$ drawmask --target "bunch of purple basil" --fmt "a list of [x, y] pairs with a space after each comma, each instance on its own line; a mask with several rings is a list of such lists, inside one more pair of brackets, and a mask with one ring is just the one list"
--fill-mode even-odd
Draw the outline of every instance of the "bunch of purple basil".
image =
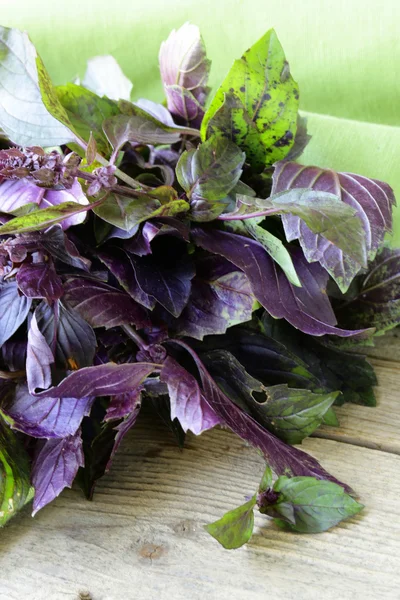
[[186, 23], [161, 45], [159, 60], [166, 101], [162, 104], [143, 99], [131, 102], [132, 85], [111, 56], [91, 59], [83, 80], [54, 87], [27, 34], [0, 27], [0, 349], [0, 523], [4, 523], [33, 496], [33, 515], [76, 480], [91, 499], [96, 481], [108, 470], [124, 435], [133, 427], [144, 404], [163, 418], [182, 446], [187, 431], [196, 435], [221, 424], [261, 451], [268, 465], [259, 489], [252, 499], [207, 529], [226, 547], [238, 547], [251, 536], [254, 506], [295, 530], [320, 531], [361, 510], [348, 485], [337, 481], [318, 462], [295, 446], [322, 425], [337, 426], [335, 406], [348, 402], [374, 406], [375, 372], [356, 349], [400, 322], [400, 251], [390, 249], [384, 238], [392, 226], [393, 190], [384, 182], [296, 162], [309, 140], [305, 119], [298, 114], [299, 92], [274, 30], [269, 31], [236, 62], [213, 97], [207, 85], [210, 63], [197, 27]]

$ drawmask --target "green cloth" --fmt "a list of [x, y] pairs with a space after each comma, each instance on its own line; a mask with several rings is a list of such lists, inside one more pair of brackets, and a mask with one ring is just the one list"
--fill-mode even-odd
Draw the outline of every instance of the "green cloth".
[[[308, 113], [310, 133], [314, 136], [301, 160], [306, 163], [350, 171], [385, 180], [393, 187], [400, 203], [400, 30], [400, 4], [398, 0], [214, 0], [146, 0], [69, 0], [65, 2], [51, 2], [47, 0], [1, 0], [1, 24], [28, 30], [55, 83], [59, 84], [84, 73], [86, 59], [99, 54], [113, 54], [134, 84], [134, 97], [162, 98], [157, 59], [160, 42], [167, 37], [169, 31], [188, 20], [200, 26], [212, 64], [210, 84], [215, 89], [226, 73], [233, 59], [238, 57], [269, 28], [274, 27], [283, 45], [294, 76], [299, 83], [301, 92], [301, 109]], [[400, 247], [400, 206], [395, 213], [393, 244]]]

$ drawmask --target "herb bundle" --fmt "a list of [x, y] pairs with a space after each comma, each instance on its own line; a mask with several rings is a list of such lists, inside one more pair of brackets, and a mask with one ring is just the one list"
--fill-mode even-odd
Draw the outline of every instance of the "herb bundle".
[[376, 379], [370, 364], [353, 350], [400, 323], [400, 251], [389, 249], [384, 240], [392, 225], [393, 190], [385, 183], [359, 175], [302, 165], [296, 161], [309, 141], [305, 119], [298, 113], [299, 91], [274, 30], [269, 31], [234, 64], [213, 98], [207, 85], [210, 63], [197, 27], [186, 23], [161, 45], [159, 60], [166, 101], [162, 104], [142, 99], [131, 102], [132, 85], [111, 56], [91, 59], [83, 81], [54, 87], [27, 34], [0, 27], [0, 348], [0, 521], [2, 525], [33, 497], [33, 515], [77, 479], [88, 499], [92, 497], [96, 481], [108, 470], [124, 435], [134, 426], [142, 405], [148, 404], [168, 422], [181, 445], [188, 430], [197, 435], [217, 425], [226, 426], [265, 455], [267, 466], [258, 491], [244, 504], [206, 529], [227, 548], [237, 548], [251, 538], [255, 507], [287, 528], [304, 532], [321, 532], [362, 510], [348, 484], [338, 481], [314, 459], [295, 446], [322, 424], [337, 426], [335, 406], [347, 402], [373, 406]]

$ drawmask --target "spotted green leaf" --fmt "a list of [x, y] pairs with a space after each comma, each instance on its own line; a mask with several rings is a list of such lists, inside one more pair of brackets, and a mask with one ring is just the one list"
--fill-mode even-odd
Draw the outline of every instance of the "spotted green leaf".
[[68, 201], [51, 207], [34, 211], [22, 216], [17, 217], [12, 219], [0, 227], [0, 235], [11, 234], [17, 234], [38, 231], [44, 229], [61, 222], [68, 217], [83, 212], [90, 210], [90, 205], [82, 205], [76, 202]]
[[235, 61], [229, 73], [221, 85], [204, 117], [201, 128], [201, 134], [203, 140], [217, 131], [221, 132], [246, 152], [247, 161], [257, 170], [261, 170], [266, 165], [270, 165], [286, 156], [293, 145], [297, 127], [297, 118], [299, 95], [297, 83], [293, 80], [281, 45], [274, 30], [269, 30], [258, 42], [245, 52], [241, 59]]
[[64, 109], [74, 129], [85, 142], [89, 141], [91, 132], [96, 143], [98, 151], [106, 157], [111, 153], [111, 148], [103, 131], [102, 125], [104, 120], [120, 113], [116, 102], [105, 97], [100, 97], [91, 91], [81, 86], [70, 83], [55, 88], [57, 99]]

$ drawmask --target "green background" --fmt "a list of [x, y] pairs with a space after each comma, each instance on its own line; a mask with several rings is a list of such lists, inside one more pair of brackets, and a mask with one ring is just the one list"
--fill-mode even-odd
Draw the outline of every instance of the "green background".
[[[237, 0], [139, 0], [70, 0], [66, 1], [32, 0], [0, 0], [1, 24], [27, 30], [43, 59], [55, 83], [59, 84], [84, 73], [86, 60], [97, 54], [113, 54], [134, 83], [134, 97], [162, 98], [157, 59], [159, 46], [172, 28], [176, 28], [188, 20], [200, 26], [212, 62], [211, 85], [215, 89], [223, 78], [234, 58], [238, 57], [270, 27], [274, 27], [283, 45], [294, 76], [300, 84], [302, 110], [308, 113], [309, 129], [313, 137], [301, 161], [350, 171], [385, 180], [392, 185], [400, 202], [400, 0]], [[395, 212], [393, 244], [400, 247], [400, 207]]]

